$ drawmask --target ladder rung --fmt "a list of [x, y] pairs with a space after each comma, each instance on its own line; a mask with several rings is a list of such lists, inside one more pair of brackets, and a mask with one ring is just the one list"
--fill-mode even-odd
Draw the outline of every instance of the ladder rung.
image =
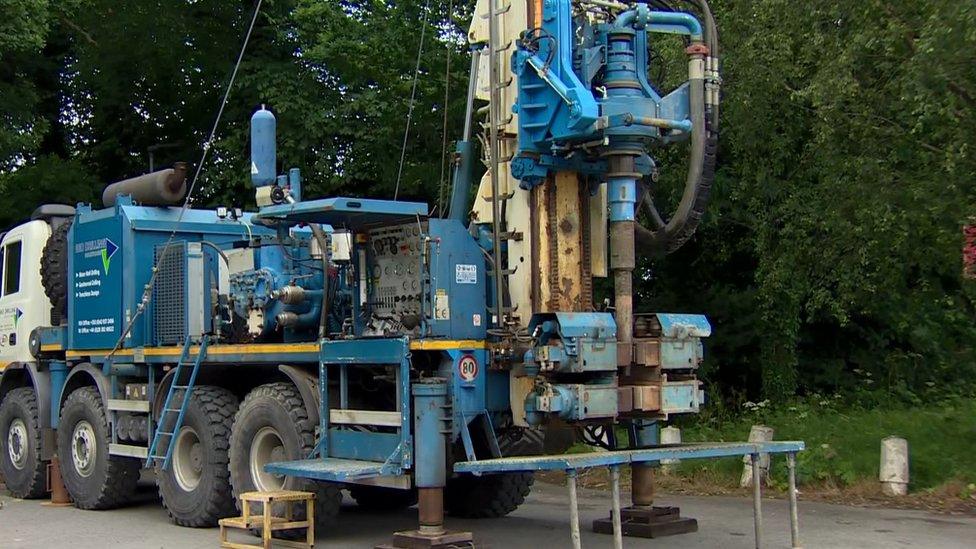
[[508, 231], [499, 233], [499, 240], [511, 240], [520, 241], [523, 237], [523, 233], [519, 231]]
[[503, 120], [496, 123], [496, 129], [499, 131], [503, 131], [505, 126], [510, 123], [513, 119], [513, 116], [510, 115]]
[[148, 448], [141, 446], [121, 444], [109, 443], [109, 450], [110, 454], [139, 458], [147, 458]]
[[172, 436], [176, 433], [173, 432], [157, 431], [157, 436]]
[[175, 389], [187, 389], [190, 387], [187, 385], [172, 385], [172, 388]]
[[[508, 4], [506, 7], [500, 8], [494, 12], [496, 16], [500, 15], [504, 15], [511, 8], [511, 4]], [[487, 19], [491, 17], [491, 13], [485, 13], [480, 15], [481, 18]]]
[[[505, 201], [510, 199], [514, 196], [514, 192], [510, 192], [505, 195], [500, 195], [498, 199], [500, 201]], [[483, 197], [484, 200], [488, 202], [492, 202], [492, 197], [490, 196], [486, 196], [488, 197]]]
[[179, 412], [180, 410], [181, 409], [171, 408], [167, 408], [162, 411], [164, 412]]
[[121, 411], [147, 413], [149, 410], [150, 406], [148, 401], [142, 400], [114, 399], [108, 399], [107, 405], [107, 409], [111, 411]]

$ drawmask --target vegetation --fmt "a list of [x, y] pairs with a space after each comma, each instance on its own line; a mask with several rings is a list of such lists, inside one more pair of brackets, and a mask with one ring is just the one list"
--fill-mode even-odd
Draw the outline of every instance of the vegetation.
[[[970, 399], [950, 398], [920, 406], [872, 407], [853, 406], [838, 395], [832, 396], [813, 395], [782, 405], [772, 405], [765, 401], [748, 405], [745, 412], [730, 415], [720, 410], [712, 410], [684, 426], [682, 434], [685, 441], [737, 441], [747, 439], [751, 425], [760, 423], [774, 428], [777, 440], [804, 440], [808, 449], [797, 456], [797, 484], [847, 489], [861, 481], [877, 482], [879, 469], [880, 441], [887, 436], [898, 436], [908, 439], [910, 446], [910, 489], [914, 491], [931, 489], [952, 481], [965, 485], [976, 483], [976, 447], [972, 419], [976, 413], [976, 404]], [[742, 460], [683, 462], [679, 468], [681, 475], [690, 478], [703, 475], [729, 485], [737, 483], [743, 467]], [[770, 472], [772, 484], [785, 487], [787, 480], [785, 459], [775, 459]]]
[[[657, 310], [706, 312], [716, 326], [704, 372], [715, 394], [734, 407], [750, 399], [786, 403], [793, 395], [842, 394], [901, 403], [928, 402], [950, 390], [969, 394], [974, 380], [974, 286], [960, 279], [960, 227], [973, 212], [976, 129], [976, 13], [967, 2], [896, 0], [751, 1], [713, 0], [722, 33], [725, 84], [719, 173], [706, 222], [693, 242], [673, 256], [648, 261], [639, 280], [640, 303]], [[254, 5], [248, 1], [0, 0], [0, 190], [0, 226], [22, 220], [40, 201], [92, 201], [103, 183], [145, 171], [151, 146], [157, 167], [178, 160], [197, 161]], [[304, 170], [308, 194], [392, 195], [397, 185], [398, 160], [422, 26], [426, 18], [426, 41], [399, 195], [439, 202], [443, 183], [443, 127], [446, 112], [448, 140], [458, 137], [468, 62], [462, 42], [474, 1], [426, 0], [266, 0], [200, 187], [198, 202], [234, 204], [247, 199], [247, 119], [255, 107], [266, 102], [279, 115], [281, 161]], [[681, 154], [678, 150], [657, 191], [662, 202], [678, 192]]]

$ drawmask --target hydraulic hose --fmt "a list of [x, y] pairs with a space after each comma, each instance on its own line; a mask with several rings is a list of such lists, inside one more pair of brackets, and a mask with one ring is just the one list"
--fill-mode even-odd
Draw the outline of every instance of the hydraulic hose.
[[637, 224], [635, 228], [635, 239], [638, 250], [644, 255], [656, 255], [667, 254], [677, 250], [693, 236], [704, 214], [715, 175], [718, 138], [718, 41], [717, 29], [710, 9], [706, 0], [685, 0], [696, 5], [703, 14], [704, 24], [704, 40], [707, 50], [704, 75], [692, 74], [689, 80], [689, 93], [690, 113], [693, 126], [691, 138], [691, 157], [684, 190], [677, 209], [672, 217], [665, 223], [649, 198], [645, 202], [649, 207], [651, 217], [660, 228], [652, 230]]

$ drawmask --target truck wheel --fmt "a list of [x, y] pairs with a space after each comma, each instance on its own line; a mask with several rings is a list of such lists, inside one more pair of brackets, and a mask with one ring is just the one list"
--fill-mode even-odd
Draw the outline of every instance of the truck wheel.
[[192, 391], [181, 428], [175, 437], [170, 462], [167, 470], [156, 469], [157, 484], [163, 504], [173, 521], [178, 525], [190, 527], [211, 527], [217, 524], [218, 519], [233, 515], [235, 511], [234, 499], [231, 493], [228, 455], [233, 419], [238, 407], [238, 400], [229, 390], [213, 386], [199, 386]]
[[40, 270], [42, 284], [54, 310], [59, 313], [62, 320], [67, 318], [67, 295], [68, 276], [67, 272], [68, 250], [68, 233], [74, 219], [69, 219], [54, 229], [43, 249], [42, 254]]
[[63, 481], [76, 507], [83, 509], [107, 509], [117, 507], [129, 501], [134, 494], [141, 466], [140, 461], [136, 459], [109, 455], [110, 436], [105, 412], [100, 395], [94, 387], [82, 387], [71, 393], [62, 406], [58, 434], [58, 453]]
[[[272, 383], [257, 387], [246, 396], [235, 417], [230, 442], [230, 475], [235, 501], [241, 493], [250, 491], [301, 490], [316, 492], [315, 521], [317, 526], [328, 526], [338, 514], [341, 502], [341, 493], [338, 486], [330, 483], [318, 483], [294, 477], [277, 476], [264, 471], [264, 465], [271, 462], [306, 459], [311, 452], [315, 443], [314, 426], [308, 417], [304, 402], [295, 386], [289, 383]], [[305, 518], [304, 504], [293, 508], [293, 517]], [[293, 534], [304, 536], [304, 529]], [[286, 536], [293, 532], [281, 531]], [[282, 513], [279, 508], [274, 513]]]
[[406, 509], [416, 504], [418, 500], [417, 490], [404, 490], [392, 488], [373, 486], [354, 485], [349, 487], [350, 496], [354, 499], [359, 507], [371, 511], [379, 511], [386, 512]]
[[0, 403], [0, 475], [5, 481], [7, 488], [14, 497], [27, 499], [43, 497], [46, 493], [45, 480], [47, 462], [40, 460], [41, 432], [36, 397], [32, 387], [22, 387], [10, 391]]
[[494, 518], [504, 516], [514, 511], [522, 504], [529, 493], [534, 480], [533, 473], [505, 473], [478, 477], [471, 475], [461, 475], [448, 480], [445, 495], [445, 509], [450, 515], [466, 518]]

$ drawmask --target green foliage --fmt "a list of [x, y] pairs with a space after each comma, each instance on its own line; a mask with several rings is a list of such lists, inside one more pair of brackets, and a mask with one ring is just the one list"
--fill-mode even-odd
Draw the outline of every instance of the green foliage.
[[[824, 483], [845, 487], [861, 480], [872, 481], [878, 480], [881, 440], [888, 436], [901, 436], [909, 441], [911, 490], [932, 488], [951, 480], [959, 480], [965, 484], [976, 482], [976, 439], [971, 419], [976, 413], [976, 402], [971, 398], [951, 398], [915, 407], [882, 405], [869, 408], [853, 406], [843, 397], [812, 396], [780, 405], [761, 402], [748, 406], [742, 416], [730, 417], [710, 413], [687, 423], [683, 430], [683, 441], [738, 441], [747, 439], [751, 425], [759, 423], [774, 427], [777, 440], [804, 440], [808, 449], [797, 455], [797, 484]], [[725, 460], [720, 462], [687, 462], [681, 464], [681, 471], [688, 476], [711, 470], [731, 482], [736, 482], [742, 469], [741, 460]], [[776, 485], [785, 486], [787, 481], [785, 459], [775, 458], [772, 465], [771, 477]]]
[[16, 171], [0, 180], [0, 191], [4, 199], [0, 202], [0, 227], [11, 227], [25, 220], [31, 211], [39, 205], [47, 203], [57, 203], [73, 205], [79, 202], [92, 202], [96, 197], [97, 181], [88, 171], [87, 167], [76, 159], [62, 159], [55, 156], [41, 156], [34, 164]]
[[656, 292], [666, 304], [692, 304], [714, 316], [717, 326], [711, 368], [720, 382], [736, 379], [744, 361], [751, 381], [731, 385], [756, 396], [783, 400], [797, 391], [852, 390], [860, 383], [854, 369], [871, 372], [877, 385], [896, 391], [900, 385], [971, 383], [973, 326], [972, 287], [960, 281], [960, 226], [973, 209], [972, 152], [976, 86], [974, 12], [956, 2], [827, 1], [798, 3], [781, 0], [756, 2], [714, 2], [724, 45], [724, 96], [720, 167], [708, 224], [693, 247], [657, 266]]
[[0, 169], [9, 166], [11, 162], [33, 150], [37, 145], [46, 125], [43, 119], [32, 112], [39, 100], [37, 89], [30, 83], [24, 81], [28, 72], [24, 66], [29, 64], [44, 45], [49, 25], [49, 11], [48, 2], [39, 0], [0, 0], [0, 55], [0, 103], [5, 114], [0, 118]]
[[[889, 0], [795, 2], [712, 0], [722, 34], [725, 79], [718, 174], [708, 215], [695, 240], [675, 255], [641, 265], [636, 301], [650, 309], [708, 313], [716, 328], [703, 372], [714, 393], [733, 407], [749, 399], [784, 400], [795, 393], [840, 392], [866, 402], [876, 395], [909, 403], [933, 387], [970, 387], [975, 376], [973, 284], [959, 280], [959, 226], [973, 212], [976, 94], [976, 14], [966, 2]], [[0, 186], [5, 194], [2, 220], [21, 220], [43, 199], [92, 199], [103, 183], [146, 171], [151, 147], [156, 166], [199, 159], [254, 4], [226, 1], [0, 0]], [[459, 134], [469, 62], [464, 38], [474, 0], [340, 0], [266, 0], [198, 189], [199, 202], [246, 205], [251, 200], [247, 179], [248, 117], [261, 103], [269, 105], [279, 118], [279, 158], [282, 166], [302, 168], [308, 195], [345, 194], [389, 197], [397, 187], [400, 152], [425, 8], [428, 22], [399, 196], [434, 201], [440, 196], [444, 116], [449, 140]], [[672, 204], [680, 193], [686, 149], [662, 151], [657, 200]], [[668, 88], [683, 80], [683, 43], [669, 37], [653, 45], [671, 65], [663, 76]]]

